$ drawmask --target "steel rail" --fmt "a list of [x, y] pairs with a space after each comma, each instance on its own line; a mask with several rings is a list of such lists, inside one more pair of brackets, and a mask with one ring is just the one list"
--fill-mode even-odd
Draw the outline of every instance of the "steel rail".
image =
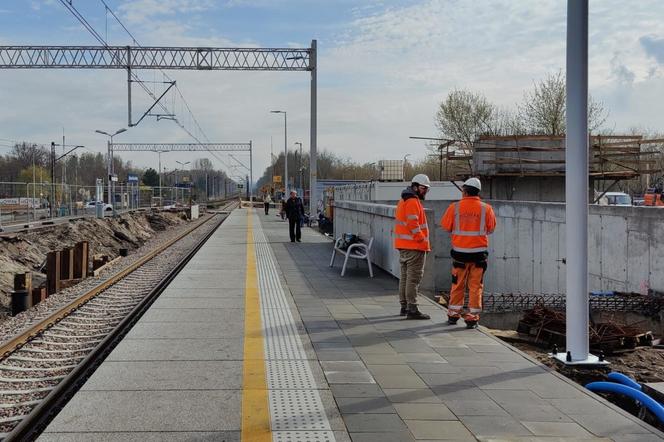
[[199, 223], [156, 249], [150, 252], [129, 266], [116, 273], [81, 296], [62, 307], [44, 319], [40, 321], [1, 345], [0, 346], [0, 359], [4, 358], [43, 331], [61, 320], [82, 305], [86, 303], [108, 288], [122, 279], [171, 246], [191, 233], [199, 227], [205, 224], [214, 217]]
[[[132, 310], [67, 376], [63, 378], [37, 406], [8, 435], [4, 442], [35, 440], [46, 427], [57, 413], [73, 396], [88, 378], [140, 318], [163, 291], [215, 232], [228, 216], [226, 215], [202, 238], [195, 245], [178, 263]], [[180, 239], [210, 221], [206, 220], [190, 230], [184, 235], [178, 235]], [[171, 245], [178, 240], [170, 241]]]

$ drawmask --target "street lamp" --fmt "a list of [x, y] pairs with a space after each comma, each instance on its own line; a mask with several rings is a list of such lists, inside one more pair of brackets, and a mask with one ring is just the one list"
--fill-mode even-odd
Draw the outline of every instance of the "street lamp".
[[120, 128], [113, 134], [100, 130], [95, 130], [95, 132], [110, 137], [107, 145], [108, 159], [107, 167], [108, 181], [108, 203], [113, 207], [113, 211], [115, 211], [115, 205], [112, 199], [113, 186], [112, 175], [114, 173], [113, 156], [112, 144], [113, 142], [113, 137], [128, 130], [125, 128]]
[[303, 180], [302, 173], [303, 170], [302, 165], [302, 143], [300, 142], [295, 142], [294, 144], [299, 146], [298, 168], [299, 174], [299, 186], [302, 190], [303, 194], [304, 192]]
[[285, 194], [288, 194], [288, 169], [287, 146], [287, 112], [279, 110], [272, 110], [271, 113], [277, 114], [282, 113], [284, 116], [284, 144], [285, 156], [284, 173], [285, 185], [284, 183]]

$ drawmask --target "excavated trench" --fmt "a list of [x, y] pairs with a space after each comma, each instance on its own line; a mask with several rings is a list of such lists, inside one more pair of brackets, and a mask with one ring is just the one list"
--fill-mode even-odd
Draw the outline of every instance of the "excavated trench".
[[186, 222], [185, 217], [179, 213], [142, 211], [122, 214], [114, 218], [97, 219], [93, 218], [77, 219], [66, 223], [0, 236], [0, 320], [9, 315], [11, 308], [11, 295], [14, 273], [32, 272], [35, 286], [45, 279], [44, 268], [46, 254], [50, 251], [74, 246], [77, 242], [88, 241], [91, 257], [95, 254], [103, 254], [113, 257], [118, 256], [120, 248], [135, 250], [159, 232]]

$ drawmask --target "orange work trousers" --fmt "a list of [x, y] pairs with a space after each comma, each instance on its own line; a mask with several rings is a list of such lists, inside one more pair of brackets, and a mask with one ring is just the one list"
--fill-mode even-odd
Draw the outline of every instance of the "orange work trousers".
[[462, 312], [466, 287], [468, 288], [469, 300], [468, 304], [469, 312], [464, 316], [464, 320], [479, 321], [480, 315], [482, 308], [483, 278], [486, 267], [486, 262], [478, 263], [470, 262], [466, 263], [454, 261], [452, 271], [452, 283], [448, 308], [448, 316], [454, 318], [458, 318], [462, 316]]

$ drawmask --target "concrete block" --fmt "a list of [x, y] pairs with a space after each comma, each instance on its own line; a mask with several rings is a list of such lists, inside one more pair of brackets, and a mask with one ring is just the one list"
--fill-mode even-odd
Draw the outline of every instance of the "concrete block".
[[627, 272], [627, 260], [628, 246], [627, 223], [625, 218], [617, 216], [607, 216], [602, 218], [602, 245], [601, 249], [602, 275], [618, 281], [626, 282]]
[[565, 223], [565, 204], [545, 204], [545, 220], [551, 222], [561, 223]]
[[543, 293], [558, 293], [558, 273], [559, 259], [558, 255], [559, 237], [558, 224], [554, 223], [543, 223], [542, 228], [542, 261], [541, 284]]
[[[627, 238], [627, 273], [626, 277], [627, 283], [627, 290], [646, 294], [649, 286], [650, 276], [649, 272], [650, 266], [650, 254], [649, 245], [650, 237], [646, 232], [638, 231], [629, 231]], [[653, 244], [656, 248], [660, 241], [654, 240]]]
[[600, 215], [590, 215], [589, 218], [588, 241], [588, 268], [590, 273], [601, 277], [602, 273], [602, 243], [603, 239], [602, 230], [602, 219]]
[[533, 226], [533, 289], [535, 293], [543, 293], [542, 288], [542, 274], [543, 270], [542, 263], [542, 250], [543, 246], [542, 233], [542, 229], [543, 221], [534, 221]]
[[566, 224], [558, 224], [558, 255], [556, 260], [558, 271], [558, 278], [557, 293], [566, 293], [566, 273], [567, 263], [562, 261], [564, 259], [566, 260], [567, 251], [566, 240]]
[[497, 213], [496, 214], [497, 217], [504, 218], [510, 217], [510, 218], [515, 216], [515, 209], [514, 204], [504, 203], [496, 203], [498, 207], [494, 207], [494, 209]]
[[659, 291], [664, 291], [664, 274], [661, 270], [664, 266], [664, 245], [661, 240], [664, 236], [664, 224], [661, 223], [653, 225], [652, 230], [649, 235], [650, 241], [650, 288]]
[[546, 221], [546, 206], [542, 204], [534, 204], [533, 207], [533, 218], [537, 221]]
[[533, 223], [532, 219], [526, 218], [518, 218], [517, 243], [517, 247], [516, 251], [518, 258], [517, 266], [518, 278], [518, 291], [528, 293], [533, 293], [534, 289], [533, 273], [534, 269], [534, 252]]

